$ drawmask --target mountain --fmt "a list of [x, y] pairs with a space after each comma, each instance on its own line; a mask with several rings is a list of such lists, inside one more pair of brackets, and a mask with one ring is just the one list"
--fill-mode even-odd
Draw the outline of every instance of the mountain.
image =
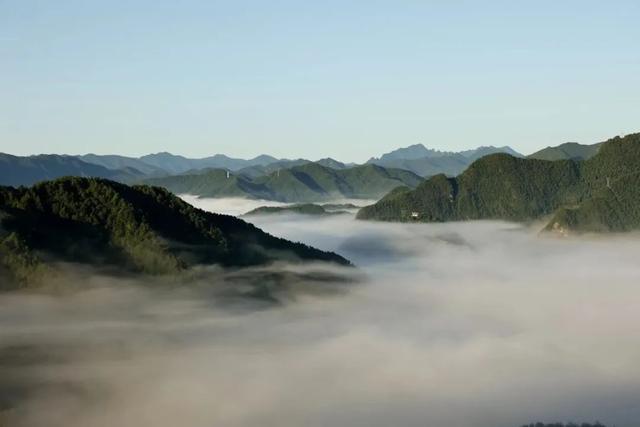
[[116, 170], [83, 161], [73, 156], [55, 155], [39, 155], [23, 157], [0, 153], [0, 185], [18, 186], [23, 185], [27, 186], [42, 181], [67, 176], [98, 177], [125, 182], [142, 178], [144, 174], [138, 170], [128, 167]]
[[324, 158], [314, 162], [316, 163], [322, 166], [323, 166], [335, 169], [344, 169], [349, 167], [349, 166], [342, 162], [336, 160], [332, 158]]
[[430, 222], [482, 219], [499, 219], [515, 221], [528, 221], [555, 214], [548, 227], [562, 232], [581, 231], [623, 231], [640, 228], [640, 193], [638, 180], [640, 171], [640, 133], [623, 137], [617, 137], [604, 142], [596, 155], [586, 160], [564, 160], [552, 161], [515, 157], [505, 154], [496, 154], [482, 157], [456, 178], [449, 178], [441, 174], [431, 178], [410, 191], [396, 191], [375, 204], [361, 209], [357, 218], [388, 221], [407, 221], [414, 220]]
[[[253, 178], [283, 169], [312, 162], [304, 159], [279, 159], [266, 155], [261, 155], [249, 160], [233, 158], [220, 154], [208, 157], [195, 159], [164, 152], [142, 156], [138, 158], [114, 155], [104, 155], [88, 154], [75, 157], [85, 162], [102, 166], [111, 169], [133, 168], [150, 177], [156, 177], [170, 175], [205, 173], [213, 169], [222, 169], [236, 172]], [[322, 165], [338, 169], [349, 167], [335, 159], [327, 158], [317, 161]]]
[[367, 163], [373, 163], [373, 161], [378, 161], [383, 162], [395, 160], [417, 159], [421, 158], [438, 156], [439, 152], [432, 149], [427, 149], [423, 144], [416, 144], [406, 147], [397, 149], [383, 155], [379, 158], [373, 158]]
[[509, 147], [498, 147], [488, 146], [460, 152], [446, 152], [429, 149], [421, 144], [416, 144], [408, 147], [398, 149], [385, 154], [378, 158], [371, 158], [366, 164], [374, 164], [386, 167], [398, 168], [408, 170], [424, 177], [436, 175], [442, 173], [449, 176], [454, 176], [462, 172], [474, 161], [483, 156], [496, 153], [506, 153], [518, 157], [522, 156]]
[[640, 170], [610, 181], [608, 186], [597, 191], [587, 200], [576, 206], [562, 207], [556, 212], [546, 226], [546, 230], [567, 234], [572, 231], [589, 232], [623, 232], [640, 229]]
[[554, 161], [553, 160], [571, 159], [576, 160], [585, 160], [590, 158], [597, 154], [599, 149], [600, 149], [601, 143], [589, 145], [585, 145], [573, 142], [568, 142], [555, 147], [548, 147], [538, 151], [526, 157], [529, 158]]
[[244, 214], [243, 216], [247, 216], [268, 215], [284, 213], [292, 213], [304, 215], [324, 216], [340, 214], [346, 213], [346, 211], [337, 210], [330, 210], [321, 205], [307, 203], [309, 204], [299, 204], [284, 206], [262, 206], [254, 209]]
[[453, 154], [439, 157], [427, 157], [416, 159], [402, 159], [383, 161], [376, 161], [369, 163], [386, 167], [402, 169], [410, 171], [422, 177], [427, 177], [443, 173], [449, 176], [454, 176], [467, 168], [471, 161], [460, 154]]
[[422, 181], [420, 177], [408, 171], [397, 169], [389, 169], [374, 165], [367, 165], [338, 170], [310, 162], [254, 178], [221, 170], [210, 171], [205, 174], [181, 175], [149, 179], [144, 180], [144, 183], [164, 187], [177, 194], [187, 193], [207, 197], [242, 197], [289, 202], [308, 202], [346, 198], [374, 199], [382, 196], [397, 186], [415, 187]]
[[266, 165], [256, 165], [242, 168], [234, 172], [238, 174], [251, 178], [255, 178], [273, 173], [278, 171], [278, 170], [290, 168], [296, 166], [303, 165], [312, 162], [305, 159], [297, 159], [293, 160], [285, 159], [273, 162]]
[[482, 146], [475, 149], [467, 150], [459, 152], [464, 157], [474, 161], [480, 158], [491, 154], [502, 153], [509, 154], [515, 157], [523, 157], [522, 155], [508, 146], [497, 147], [491, 146]]
[[85, 154], [87, 155], [74, 156], [77, 158], [87, 163], [99, 165], [109, 169], [121, 169], [130, 168], [135, 169], [148, 176], [159, 176], [168, 174], [164, 169], [149, 164], [137, 158], [115, 155], [107, 155]]
[[249, 266], [284, 260], [291, 261], [328, 261], [348, 266], [348, 261], [336, 254], [318, 250], [305, 245], [274, 237], [235, 217], [210, 213], [195, 208], [163, 189], [146, 186], [129, 186], [102, 179], [90, 178], [64, 178], [37, 184], [29, 188], [0, 187], [0, 269], [20, 283], [36, 280], [38, 275], [55, 268], [57, 262], [83, 263], [100, 267], [111, 266], [119, 271], [141, 272], [148, 274], [166, 274], [177, 273], [195, 265], [218, 264], [229, 266]]
[[272, 197], [271, 191], [262, 185], [253, 182], [251, 178], [235, 173], [231, 173], [225, 170], [217, 169], [210, 169], [203, 173], [199, 173], [175, 175], [165, 177], [144, 179], [143, 183], [166, 188], [176, 194], [191, 194], [206, 197], [246, 197], [253, 198], [268, 199]]
[[262, 155], [252, 159], [248, 160], [232, 158], [225, 155], [219, 154], [209, 157], [193, 159], [165, 152], [160, 153], [151, 154], [140, 157], [140, 160], [147, 164], [164, 170], [171, 174], [176, 174], [183, 173], [189, 170], [209, 168], [215, 168], [226, 169], [234, 171], [253, 166], [264, 166], [279, 161], [275, 158], [267, 155]]

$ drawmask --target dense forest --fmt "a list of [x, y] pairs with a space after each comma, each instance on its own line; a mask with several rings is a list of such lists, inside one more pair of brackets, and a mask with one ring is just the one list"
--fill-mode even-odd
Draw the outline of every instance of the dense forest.
[[190, 205], [163, 189], [146, 186], [129, 186], [98, 178], [62, 178], [57, 180], [41, 183], [29, 188], [0, 187], [0, 272], [22, 284], [32, 282], [47, 273], [50, 263], [61, 261], [100, 265], [114, 265], [127, 271], [155, 274], [175, 273], [200, 264], [218, 264], [226, 266], [245, 266], [263, 264], [279, 260], [296, 261], [308, 260], [333, 262], [348, 266], [348, 261], [338, 255], [272, 236], [238, 218], [205, 212]]
[[422, 181], [421, 177], [409, 171], [382, 167], [373, 164], [342, 169], [336, 169], [309, 162], [304, 164], [278, 170], [262, 175], [254, 177], [241, 173], [229, 173], [225, 170], [218, 169], [144, 180], [146, 184], [163, 187], [177, 194], [185, 193], [208, 197], [243, 197], [296, 203], [303, 202], [329, 201], [339, 198], [377, 199], [397, 186], [408, 186], [414, 188]]
[[597, 154], [586, 160], [569, 160], [565, 159], [553, 161], [518, 158], [504, 154], [489, 155], [476, 161], [464, 173], [453, 179], [440, 174], [424, 182], [413, 191], [399, 190], [390, 193], [376, 204], [360, 209], [358, 219], [388, 221], [408, 221], [437, 222], [482, 219], [499, 219], [515, 221], [530, 221], [554, 214], [547, 228], [565, 233], [571, 231], [626, 231], [640, 227], [640, 189], [637, 184], [640, 171], [640, 134], [634, 134], [624, 137], [616, 137], [602, 144]]

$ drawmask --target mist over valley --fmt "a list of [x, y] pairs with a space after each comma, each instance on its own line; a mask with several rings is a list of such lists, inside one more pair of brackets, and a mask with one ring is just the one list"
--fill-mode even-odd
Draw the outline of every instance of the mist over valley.
[[[201, 286], [159, 286], [137, 279], [88, 275], [72, 293], [11, 293], [0, 296], [1, 333], [0, 390], [6, 425], [92, 426], [123, 425], [255, 426], [392, 425], [402, 418], [402, 426], [518, 426], [532, 420], [597, 420], [620, 427], [632, 427], [640, 415], [636, 399], [639, 389], [637, 331], [640, 269], [634, 259], [640, 248], [638, 235], [563, 239], [538, 234], [539, 229], [511, 223], [487, 221], [441, 224], [393, 224], [356, 221], [352, 215], [317, 217], [293, 214], [251, 216], [252, 223], [269, 233], [340, 254], [358, 265], [358, 269], [281, 264], [241, 271], [211, 270], [201, 277]], [[254, 295], [235, 296], [232, 301], [211, 290], [214, 283], [231, 283], [234, 290], [252, 282], [279, 284], [279, 297], [265, 302]], [[255, 207], [255, 201], [186, 198], [190, 203], [219, 212], [245, 212]]]

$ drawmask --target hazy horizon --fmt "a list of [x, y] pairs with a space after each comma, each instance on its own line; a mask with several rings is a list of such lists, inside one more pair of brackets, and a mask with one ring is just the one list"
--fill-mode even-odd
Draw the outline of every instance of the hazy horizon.
[[375, 158], [387, 153], [414, 145], [422, 145], [426, 148], [442, 152], [460, 152], [489, 146], [497, 148], [505, 147], [510, 147], [520, 154], [527, 156], [547, 147], [552, 147], [567, 143], [578, 143], [584, 145], [590, 145], [600, 143], [617, 136], [623, 136], [626, 134], [620, 134], [616, 135], [611, 135], [602, 140], [585, 142], [577, 141], [565, 141], [539, 147], [530, 152], [523, 152], [510, 145], [480, 145], [464, 147], [454, 151], [431, 146], [423, 143], [415, 143], [400, 145], [385, 152], [374, 153], [360, 161], [345, 160], [327, 155], [315, 158], [293, 157], [278, 157], [266, 151], [253, 155], [243, 157], [231, 155], [224, 152], [214, 152], [201, 156], [194, 157], [186, 155], [181, 152], [173, 152], [162, 150], [139, 154], [140, 155], [126, 155], [119, 152], [106, 152], [102, 153], [91, 151], [75, 153], [46, 151], [28, 154], [17, 154], [13, 152], [0, 150], [1, 153], [17, 156], [56, 155], [78, 156], [89, 155], [107, 156], [112, 155], [134, 158], [140, 158], [148, 155], [161, 154], [166, 153], [187, 158], [196, 159], [210, 157], [217, 155], [224, 155], [230, 158], [244, 159], [248, 160], [265, 155], [272, 156], [280, 160], [292, 160], [303, 159], [315, 161], [327, 158], [331, 158], [346, 163], [364, 163], [372, 158]]
[[611, 3], [574, 1], [451, 3], [414, 1], [398, 2], [233, 2], [190, 0], [176, 4], [151, 1], [95, 3], [77, 0], [49, 2], [7, 0], [0, 2], [0, 151], [23, 155], [54, 151], [69, 154], [89, 152], [134, 156], [165, 151], [198, 158], [218, 152], [243, 159], [266, 153], [279, 158], [335, 158], [347, 162], [363, 162], [371, 156], [416, 143], [445, 151], [458, 151], [482, 145], [509, 146], [522, 153], [570, 141], [593, 143], [638, 130], [640, 87], [640, 53], [635, 45], [640, 36], [640, 3], [628, 0]]

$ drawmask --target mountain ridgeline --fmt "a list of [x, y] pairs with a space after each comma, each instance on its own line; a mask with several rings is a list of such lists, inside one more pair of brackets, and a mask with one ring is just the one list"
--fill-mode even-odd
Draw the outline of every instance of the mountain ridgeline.
[[589, 145], [581, 144], [573, 142], [569, 142], [553, 147], [548, 147], [538, 151], [526, 157], [529, 158], [543, 160], [548, 160], [552, 161], [557, 160], [586, 160], [597, 154], [600, 148], [601, 143]]
[[130, 163], [126, 164], [122, 163], [120, 168], [113, 169], [72, 156], [58, 155], [39, 155], [23, 157], [0, 153], [0, 185], [14, 186], [25, 185], [32, 185], [38, 182], [58, 178], [64, 176], [96, 177], [119, 181], [135, 181], [143, 178], [145, 174], [139, 170], [132, 167]]
[[128, 186], [103, 179], [89, 178], [63, 178], [24, 188], [0, 187], [0, 272], [15, 284], [32, 283], [58, 262], [70, 262], [113, 267], [119, 270], [151, 274], [167, 274], [178, 273], [196, 265], [216, 264], [239, 267], [264, 264], [276, 261], [326, 261], [348, 266], [348, 261], [338, 255], [272, 236], [235, 217], [210, 213], [195, 208], [163, 189], [146, 186]]
[[434, 222], [485, 219], [498, 219], [514, 221], [529, 221], [551, 216], [546, 228], [563, 233], [571, 231], [597, 232], [610, 231], [625, 231], [640, 228], [640, 134], [632, 134], [625, 137], [616, 137], [601, 144], [596, 154], [585, 160], [568, 159], [552, 161], [529, 158], [519, 158], [504, 154], [495, 154], [484, 157], [471, 164], [467, 170], [455, 178], [449, 178], [441, 174], [428, 179], [412, 191], [400, 190], [390, 193], [377, 203], [359, 210], [358, 219], [389, 221], [411, 221]]
[[385, 154], [378, 158], [371, 158], [366, 164], [374, 164], [390, 168], [397, 168], [411, 171], [422, 177], [427, 177], [443, 173], [448, 176], [454, 176], [462, 172], [474, 161], [486, 155], [497, 153], [506, 153], [518, 157], [523, 157], [518, 153], [507, 146], [502, 147], [484, 146], [474, 149], [457, 152], [449, 152], [430, 149], [421, 144], [415, 144], [408, 147], [398, 149]]
[[341, 198], [377, 199], [398, 186], [406, 186], [414, 188], [422, 181], [421, 177], [409, 171], [398, 169], [390, 169], [375, 165], [367, 165], [341, 169], [335, 169], [315, 163], [307, 163], [287, 169], [278, 170], [269, 174], [253, 178], [242, 174], [217, 169], [199, 173], [147, 179], [143, 183], [163, 187], [177, 194], [187, 193], [204, 197], [242, 197], [287, 202], [309, 202], [330, 200]]
[[[332, 170], [348, 170], [359, 165], [352, 163], [344, 163], [332, 158], [324, 158], [314, 162], [306, 159], [280, 159], [264, 154], [251, 159], [239, 159], [220, 154], [202, 158], [190, 158], [165, 152], [136, 157], [130, 157], [119, 155], [100, 155], [96, 154], [68, 155], [43, 154], [23, 157], [0, 153], [0, 185], [28, 185], [65, 176], [99, 177], [126, 183], [138, 183], [145, 179], [184, 175], [198, 175], [214, 170], [224, 170], [243, 177], [247, 180], [261, 179], [276, 172], [301, 166], [315, 164]], [[389, 169], [402, 169], [414, 172], [422, 177], [442, 173], [454, 175], [466, 168], [470, 162], [479, 157], [496, 151], [514, 153], [509, 147], [482, 147], [457, 153], [430, 150], [421, 145], [417, 145], [399, 149], [370, 160], [366, 165], [377, 165]], [[386, 189], [382, 188], [374, 192], [367, 190], [371, 194], [384, 194]]]

